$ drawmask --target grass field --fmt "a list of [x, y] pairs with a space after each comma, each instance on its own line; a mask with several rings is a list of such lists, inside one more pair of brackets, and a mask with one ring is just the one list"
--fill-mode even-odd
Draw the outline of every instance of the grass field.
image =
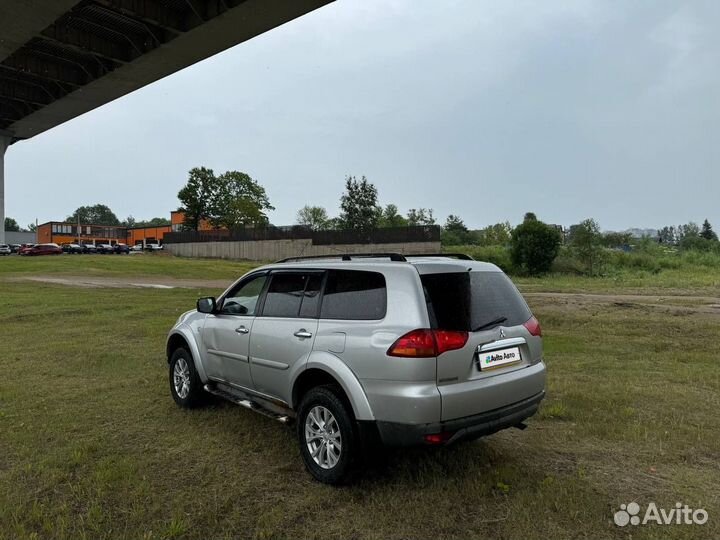
[[[479, 441], [437, 451], [416, 450], [389, 454], [386, 463], [368, 466], [357, 485], [338, 489], [314, 483], [303, 469], [291, 429], [239, 407], [222, 404], [191, 412], [178, 409], [169, 396], [164, 348], [165, 334], [180, 313], [192, 307], [198, 295], [219, 293], [218, 287], [159, 289], [83, 287], [24, 281], [37, 276], [91, 276], [98, 278], [232, 280], [249, 268], [248, 264], [144, 255], [127, 257], [93, 256], [0, 259], [0, 538], [340, 538], [367, 539], [464, 538], [720, 538], [720, 355], [720, 268], [629, 274], [621, 279], [562, 277], [517, 280], [544, 328], [549, 381], [547, 401], [525, 431], [509, 430]], [[704, 525], [616, 527], [611, 518], [621, 504], [633, 501], [669, 509], [678, 501], [707, 510], [710, 520]]]

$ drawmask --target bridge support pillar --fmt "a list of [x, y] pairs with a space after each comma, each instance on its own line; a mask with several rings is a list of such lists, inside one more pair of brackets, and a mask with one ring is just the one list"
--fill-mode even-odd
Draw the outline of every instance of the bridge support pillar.
[[8, 148], [12, 140], [10, 136], [1, 131], [0, 132], [0, 244], [5, 244], [5, 210], [4, 191], [5, 187], [4, 176], [4, 157], [6, 149]]

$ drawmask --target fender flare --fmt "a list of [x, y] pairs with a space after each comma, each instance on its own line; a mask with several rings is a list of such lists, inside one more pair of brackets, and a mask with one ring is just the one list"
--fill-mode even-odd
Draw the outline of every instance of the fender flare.
[[166, 349], [167, 351], [171, 339], [175, 336], [181, 336], [188, 345], [196, 370], [203, 384], [208, 383], [208, 378], [204, 369], [204, 367], [200, 359], [201, 358], [198, 346], [190, 328], [186, 325], [182, 325], [174, 328], [170, 333], [166, 341]]
[[361, 383], [352, 370], [341, 360], [336, 356], [328, 352], [320, 351], [313, 351], [303, 369], [293, 376], [292, 387], [293, 389], [298, 377], [308, 369], [317, 369], [325, 372], [332, 376], [341, 386], [348, 398], [352, 407], [356, 420], [363, 421], [374, 421], [375, 418], [363, 387]]

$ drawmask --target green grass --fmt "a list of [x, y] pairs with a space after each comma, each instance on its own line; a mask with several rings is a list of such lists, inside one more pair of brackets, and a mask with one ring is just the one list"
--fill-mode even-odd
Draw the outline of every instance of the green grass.
[[[654, 299], [620, 302], [529, 295], [531, 306], [543, 324], [549, 377], [547, 401], [525, 431], [506, 431], [473, 443], [436, 451], [415, 450], [390, 454], [386, 463], [367, 466], [356, 485], [338, 489], [314, 483], [303, 469], [292, 430], [244, 409], [223, 403], [195, 411], [178, 410], [169, 395], [164, 348], [165, 334], [179, 314], [193, 306], [196, 296], [218, 292], [210, 289], [90, 289], [4, 280], [9, 277], [55, 274], [119, 277], [162, 276], [232, 280], [249, 267], [238, 263], [150, 256], [137, 257], [0, 258], [0, 538], [147, 538], [346, 538], [369, 539], [448, 538], [720, 538], [720, 420], [720, 369], [716, 347], [720, 339], [720, 315], [707, 311], [708, 303], [698, 298], [671, 299], [658, 306]], [[526, 291], [641, 292], [646, 285], [659, 292], [720, 296], [717, 275], [673, 275], [674, 269], [618, 281], [558, 276], [520, 282]], [[671, 508], [677, 500], [708, 511], [710, 518], [705, 526], [647, 526], [621, 529], [612, 524], [612, 512], [631, 500]]]

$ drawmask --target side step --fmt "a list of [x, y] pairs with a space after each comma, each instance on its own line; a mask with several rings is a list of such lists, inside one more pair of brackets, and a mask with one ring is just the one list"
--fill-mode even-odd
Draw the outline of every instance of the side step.
[[252, 400], [248, 397], [242, 397], [231, 392], [224, 390], [213, 385], [206, 384], [203, 389], [211, 394], [212, 394], [259, 413], [282, 423], [288, 423], [293, 419], [288, 415], [282, 414], [274, 411], [263, 405], [256, 400]]

